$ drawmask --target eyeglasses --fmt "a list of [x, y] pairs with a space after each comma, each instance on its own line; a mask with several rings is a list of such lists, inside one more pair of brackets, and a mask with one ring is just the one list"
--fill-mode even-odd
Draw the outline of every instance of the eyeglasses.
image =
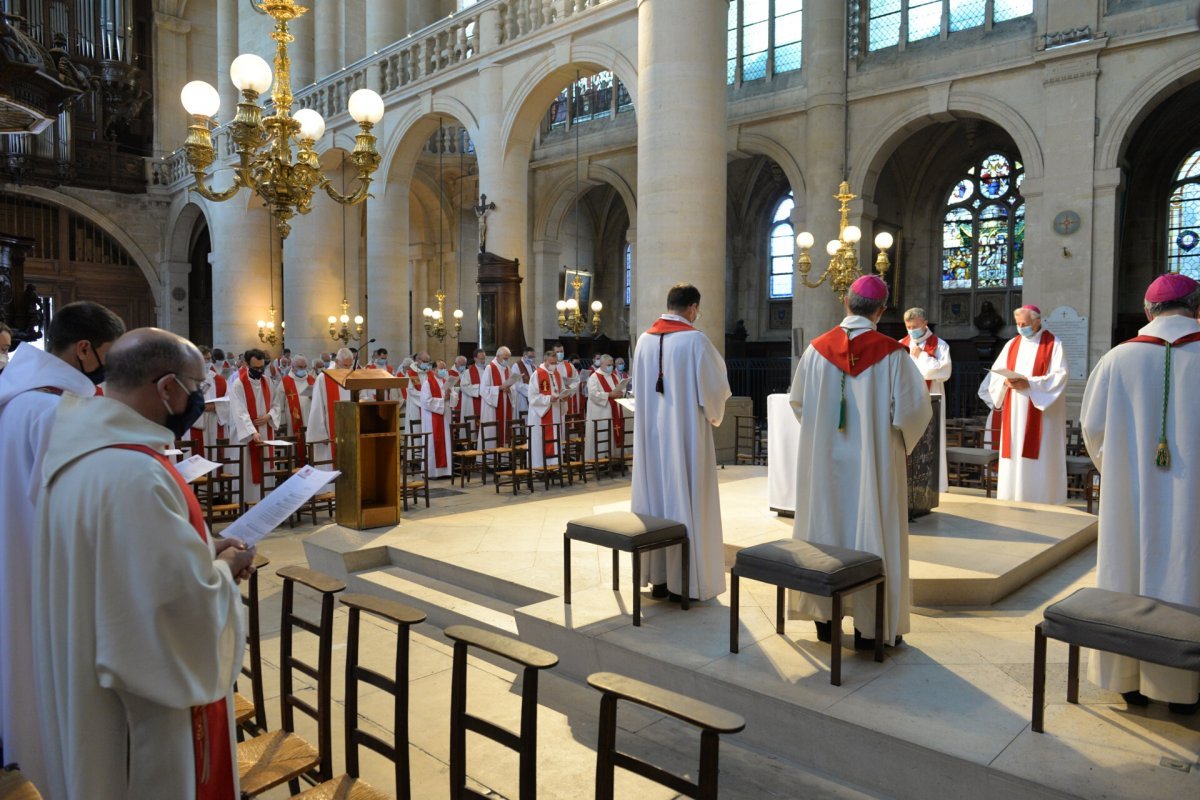
[[170, 373], [166, 373], [150, 382], [157, 384], [161, 379], [170, 375], [186, 391], [198, 391], [207, 394], [212, 385], [210, 381], [200, 378], [196, 378], [189, 376], [182, 376], [195, 384], [196, 388], [193, 390], [188, 390], [187, 386], [182, 383], [177, 374]]

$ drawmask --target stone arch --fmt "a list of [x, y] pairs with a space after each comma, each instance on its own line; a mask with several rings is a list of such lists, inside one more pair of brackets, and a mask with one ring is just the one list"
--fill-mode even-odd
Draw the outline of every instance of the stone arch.
[[167, 227], [168, 232], [165, 244], [165, 260], [180, 262], [188, 260], [190, 250], [197, 227], [197, 220], [203, 220], [205, 225], [211, 228], [205, 208], [189, 199], [173, 216]]
[[140, 245], [127, 234], [124, 229], [101, 211], [74, 197], [41, 187], [29, 186], [6, 185], [5, 190], [14, 194], [26, 196], [65, 207], [94, 223], [121, 245], [134, 260], [147, 283], [156, 306], [161, 308], [163, 304], [161, 279], [152, 261]]
[[807, 192], [802, 170], [790, 150], [782, 144], [770, 137], [758, 133], [738, 132], [737, 149], [742, 152], [766, 156], [781, 167], [797, 199], [797, 202], [802, 204]]
[[1096, 168], [1100, 170], [1118, 167], [1130, 142], [1142, 123], [1165, 99], [1180, 89], [1200, 80], [1200, 53], [1195, 53], [1187, 57], [1167, 63], [1148, 80], [1140, 83], [1124, 98], [1108, 122], [1099, 138], [1096, 156]]
[[438, 127], [438, 115], [450, 118], [467, 129], [472, 142], [479, 142], [480, 126], [477, 116], [461, 101], [454, 97], [446, 95], [437, 95], [430, 97], [425, 97], [407, 107], [396, 123], [381, 149], [381, 165], [376, 174], [376, 183], [372, 193], [383, 196], [394, 179], [410, 177], [422, 148]]
[[[575, 192], [575, 175], [571, 173], [566, 175], [553, 186], [544, 205], [539, 209], [534, 225], [535, 238], [557, 240], [560, 236], [564, 220], [578, 199]], [[612, 186], [622, 199], [631, 220], [636, 220], [637, 209], [635, 188], [620, 173], [608, 166], [588, 163], [585, 175], [580, 179], [580, 196], [590, 189], [605, 184]]]

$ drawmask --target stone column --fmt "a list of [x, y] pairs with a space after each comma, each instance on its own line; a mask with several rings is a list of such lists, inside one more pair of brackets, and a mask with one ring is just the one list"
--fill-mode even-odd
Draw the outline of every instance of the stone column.
[[614, 314], [622, 314], [625, 318], [625, 323], [623, 327], [617, 326], [615, 330], [614, 338], [621, 339], [628, 338], [632, 345], [637, 330], [635, 324], [638, 308], [638, 298], [636, 288], [636, 277], [638, 269], [638, 252], [637, 229], [632, 224], [626, 233], [626, 240], [629, 244], [631, 249], [631, 279], [633, 283], [630, 294], [630, 305], [627, 310], [624, 306], [624, 276], [622, 275], [621, 295], [618, 300], [618, 305], [613, 310]]
[[535, 287], [530, 287], [531, 297], [530, 308], [535, 310], [528, 324], [534, 334], [528, 343], [539, 351], [540, 358], [544, 339], [557, 337], [563, 334], [558, 325], [556, 303], [561, 297], [559, 286], [563, 254], [563, 246], [559, 240], [539, 240], [532, 243], [533, 269], [528, 271], [531, 276], [536, 276], [536, 280], [530, 277], [529, 282], [535, 283]]
[[[804, 10], [804, 55], [809, 91], [807, 108], [804, 116], [807, 196], [804, 202], [805, 218], [797, 223], [796, 231], [810, 231], [817, 241], [810, 252], [813, 262], [814, 279], [829, 263], [824, 243], [838, 236], [839, 217], [837, 201], [833, 198], [845, 173], [845, 118], [846, 109], [844, 43], [846, 32], [846, 4], [834, 2], [809, 3]], [[826, 284], [816, 289], [804, 287], [797, 272], [794, 290], [792, 327], [801, 340], [792, 342], [796, 354], [814, 338], [840, 321], [844, 315], [841, 302]], [[860, 270], [866, 268], [871, 246], [860, 244]], [[860, 194], [860, 187], [851, 187], [853, 193]]]
[[[162, 327], [184, 337], [189, 337], [189, 299], [187, 295], [191, 265], [189, 261], [163, 261], [157, 273], [164, 279], [159, 322]], [[184, 293], [182, 301], [175, 299], [174, 292], [181, 287]]]
[[[349, 315], [362, 314], [362, 308], [356, 300], [357, 272], [354, 259], [355, 247], [348, 247], [351, 261], [345, 265], [347, 286], [343, 287], [343, 272], [342, 207], [326, 197], [316, 197], [309, 215], [294, 217], [292, 231], [284, 246], [284, 259], [286, 264], [285, 303], [287, 315], [287, 342], [294, 353], [302, 353], [310, 357], [340, 345], [329, 338], [327, 317], [340, 314], [342, 297], [350, 301]], [[337, 171], [327, 169], [330, 179], [339, 182]], [[353, 238], [353, 231], [347, 219], [347, 235]]]
[[405, 183], [394, 182], [375, 191], [376, 197], [366, 201], [367, 223], [367, 318], [370, 337], [378, 339], [374, 348], [386, 347], [394, 364], [412, 351], [411, 323], [409, 293], [412, 287], [409, 257], [409, 186]]
[[1125, 189], [1124, 173], [1119, 167], [1095, 172], [1093, 177], [1092, 232], [1091, 310], [1089, 336], [1089, 353], [1092, 365], [1112, 347], [1112, 334], [1117, 312], [1118, 269], [1121, 223], [1121, 211], [1120, 198]]
[[684, 280], [700, 288], [704, 313], [699, 325], [720, 351], [724, 349], [726, 246], [726, 93], [725, 74], [727, 2], [723, 0], [638, 0], [638, 83], [639, 93], [637, 165], [639, 191], [636, 226], [639, 233], [639, 268], [634, 270], [635, 292], [639, 299], [635, 330], [644, 330], [663, 309], [670, 285]]
[[217, 0], [216, 60], [217, 64], [216, 86], [221, 98], [219, 118], [222, 123], [232, 121], [235, 117], [239, 95], [230, 78], [230, 65], [239, 53], [239, 11], [240, 3], [236, 0]]
[[407, 31], [407, 0], [366, 0], [366, 48], [368, 53], [373, 53], [403, 38]]
[[291, 81], [294, 92], [315, 82], [315, 12], [310, 1], [308, 11], [290, 23], [289, 28], [295, 39], [288, 49], [291, 62]]
[[408, 0], [406, 11], [407, 33], [417, 31], [437, 21], [441, 16], [437, 0]]
[[343, 40], [342, 33], [342, 3], [335, 0], [317, 1], [312, 12], [314, 16], [315, 58], [315, 72], [316, 80], [321, 80], [344, 66], [340, 45]]
[[[160, 100], [156, 105], [154, 116], [154, 152], [158, 154], [171, 153], [183, 144], [190, 121], [178, 98], [181, 87], [191, 80], [187, 62], [188, 38], [193, 23], [182, 18], [160, 12], [155, 12], [155, 52], [157, 56], [154, 72], [155, 93]], [[210, 74], [196, 75], [197, 79], [214, 80], [217, 76]]]
[[272, 300], [270, 296], [268, 233], [269, 217], [264, 207], [246, 191], [233, 199], [209, 206], [212, 244], [213, 345], [238, 352], [258, 345], [256, 321], [264, 318]]

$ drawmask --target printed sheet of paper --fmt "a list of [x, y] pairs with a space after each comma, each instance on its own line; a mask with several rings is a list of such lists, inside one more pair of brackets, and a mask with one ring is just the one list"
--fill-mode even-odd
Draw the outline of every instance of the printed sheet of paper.
[[617, 386], [615, 387], [615, 391], [624, 392], [627, 388], [630, 382], [630, 378], [625, 378], [618, 382]]
[[630, 397], [620, 398], [616, 399], [616, 401], [620, 406], [626, 409], [631, 413], [635, 413], [635, 405], [634, 398]]
[[514, 369], [505, 381], [503, 385], [504, 388], [508, 388], [514, 385], [521, 377], [520, 372]]
[[183, 454], [182, 450], [174, 448], [170, 448], [163, 451], [163, 455], [170, 457], [179, 456]]
[[1026, 376], [1016, 372], [1001, 368], [994, 369], [989, 369], [988, 371], [1007, 379], [1012, 380], [1022, 380], [1026, 379]]
[[226, 538], [235, 538], [252, 547], [282, 523], [321, 489], [340, 475], [340, 471], [323, 471], [310, 466], [305, 466], [240, 517], [221, 533]]
[[210, 398], [205, 400], [206, 403], [226, 403], [230, 402], [230, 398], [227, 394], [226, 396], [216, 397]]
[[261, 444], [274, 447], [293, 447], [295, 443], [283, 440], [266, 440]]
[[218, 468], [220, 464], [206, 459], [200, 455], [194, 455], [176, 464], [175, 468], [179, 472], [186, 482], [190, 483]]

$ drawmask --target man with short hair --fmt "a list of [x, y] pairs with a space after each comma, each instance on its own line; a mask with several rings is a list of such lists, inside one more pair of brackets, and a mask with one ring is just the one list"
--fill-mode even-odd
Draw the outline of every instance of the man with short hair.
[[[802, 355], [790, 389], [790, 403], [801, 424], [796, 473], [797, 485], [793, 537], [807, 541], [869, 552], [882, 558], [886, 581], [883, 633], [886, 644], [895, 645], [910, 628], [911, 585], [909, 579], [907, 482], [906, 459], [926, 429], [933, 414], [927, 389], [905, 346], [875, 329], [886, 308], [889, 288], [879, 275], [862, 276], [851, 285], [844, 301], [846, 316], [836, 327], [812, 340]], [[846, 597], [844, 608], [854, 619], [856, 649], [874, 648], [875, 640], [861, 635], [876, 630], [874, 588]], [[808, 594], [793, 596], [797, 616], [815, 621], [819, 639], [830, 642], [834, 623], [830, 599]]]
[[[1101, 487], [1096, 584], [1098, 588], [1151, 597], [1192, 607], [1200, 607], [1200, 544], [1197, 539], [1200, 499], [1195, 478], [1200, 465], [1200, 422], [1193, 404], [1200, 377], [1200, 284], [1183, 274], [1167, 273], [1150, 284], [1143, 301], [1148, 322], [1135, 338], [1112, 349], [1099, 361], [1088, 380], [1079, 417], [1087, 450], [1104, 479]], [[1168, 703], [1171, 712], [1193, 714], [1200, 706], [1200, 673], [1175, 669], [1095, 650], [1088, 659], [1088, 679], [1111, 691], [1121, 692], [1130, 705], [1144, 705], [1151, 699]]]
[[419, 396], [422, 432], [429, 434], [428, 445], [426, 452], [426, 463], [428, 478], [451, 477], [453, 464], [452, 460], [453, 442], [450, 426], [454, 408], [459, 404], [459, 394], [456, 384], [458, 380], [450, 377], [444, 361], [438, 361], [435, 369], [427, 371], [422, 380]]
[[596, 421], [611, 420], [608, 457], [619, 456], [623, 442], [623, 410], [616, 400], [624, 396], [624, 386], [614, 373], [612, 356], [604, 354], [598, 357], [597, 368], [589, 378], [587, 389], [588, 398], [586, 420], [585, 460], [593, 462], [596, 458]]
[[908, 334], [899, 341], [908, 349], [910, 356], [920, 372], [931, 396], [941, 397], [939, 417], [940, 433], [940, 449], [939, 456], [940, 472], [938, 492], [947, 492], [949, 487], [946, 454], [946, 436], [945, 423], [946, 405], [944, 387], [951, 374], [952, 368], [949, 344], [935, 335], [928, 326], [928, 316], [924, 308], [914, 307], [905, 311], [903, 318]]
[[[725, 590], [724, 544], [712, 427], [721, 425], [730, 391], [724, 359], [707, 337], [693, 326], [700, 315], [700, 291], [690, 284], [677, 284], [669, 290], [666, 300], [667, 311], [638, 340], [633, 361], [633, 375], [640, 387], [637, 397], [631, 511], [678, 521], [686, 525], [690, 546], [690, 594], [702, 601], [714, 598]], [[682, 567], [680, 548], [671, 546], [642, 556], [642, 576], [653, 584], [654, 596], [671, 596], [681, 601]]]
[[34, 687], [32, 596], [32, 575], [36, 525], [35, 507], [42, 485], [42, 465], [50, 435], [53, 416], [62, 396], [92, 397], [96, 391], [96, 384], [103, 380], [106, 359], [113, 342], [124, 332], [124, 322], [110, 310], [92, 302], [66, 304], [51, 318], [46, 334], [46, 352], [25, 343], [18, 348], [0, 378], [0, 529], [0, 733], [6, 762], [18, 762], [35, 784], [42, 785], [44, 777], [40, 724]]
[[[988, 390], [1002, 422], [997, 492], [997, 499], [1064, 505], [1067, 499], [1066, 460], [1066, 393], [1069, 371], [1061, 341], [1042, 326], [1041, 311], [1036, 305], [1025, 305], [1013, 312], [1019, 335], [1007, 343], [993, 364]], [[1005, 377], [994, 372], [1000, 368], [1015, 377]]]
[[36, 704], [46, 771], [37, 784], [47, 798], [236, 798], [237, 765], [231, 688], [241, 666], [244, 638], [241, 597], [234, 580], [252, 573], [253, 552], [234, 540], [212, 541], [195, 495], [162, 452], [189, 427], [202, 410], [205, 376], [201, 354], [192, 344], [167, 331], [143, 327], [120, 338], [108, 355], [107, 395], [98, 398], [62, 397], [46, 450], [32, 567]]
[[526, 420], [531, 429], [529, 448], [532, 466], [537, 469], [558, 464], [561, 453], [554, 448], [554, 441], [561, 443], [560, 434], [567, 392], [557, 368], [557, 354], [555, 349], [546, 350], [543, 364], [535, 369], [529, 380], [528, 387], [529, 407]]
[[297, 439], [296, 450], [297, 464], [301, 466], [307, 464], [305, 433], [310, 415], [313, 392], [317, 377], [309, 372], [307, 358], [303, 355], [295, 355], [291, 360], [291, 366], [288, 373], [283, 376], [276, 390], [272, 416], [280, 433]]
[[[335, 403], [343, 401], [350, 401], [351, 397], [349, 390], [337, 383], [327, 372], [314, 382], [306, 433], [306, 442], [313, 444], [313, 457], [315, 461], [323, 463], [333, 461], [336, 457]], [[353, 353], [347, 348], [343, 347], [338, 350], [335, 356], [335, 362], [330, 368], [350, 370], [353, 364]]]
[[518, 372], [520, 376], [514, 386], [516, 393], [515, 397], [516, 403], [515, 414], [520, 415], [527, 415], [529, 410], [529, 381], [537, 366], [535, 362], [536, 351], [531, 347], [526, 347], [522, 352], [522, 357], [513, 366]]
[[580, 414], [582, 410], [581, 397], [579, 392], [581, 380], [577, 367], [564, 356], [564, 346], [560, 343], [555, 343], [554, 350], [558, 373], [562, 381], [563, 388], [566, 393], [563, 415], [574, 414]]
[[477, 424], [482, 421], [483, 400], [481, 391], [485, 372], [487, 368], [487, 357], [484, 349], [478, 347], [473, 354], [473, 361], [467, 367], [460, 377], [460, 386], [462, 394], [462, 402], [460, 412], [460, 418], [471, 416], [475, 417]]
[[0, 322], [0, 373], [6, 367], [9, 360], [9, 355], [12, 345], [12, 332], [10, 327], [2, 322]]
[[239, 476], [244, 502], [250, 503], [262, 500], [264, 484], [265, 449], [261, 444], [274, 438], [275, 421], [272, 417], [272, 388], [265, 371], [268, 356], [260, 349], [255, 348], [244, 352], [244, 360], [247, 368], [245, 374], [239, 373], [233, 381], [229, 391], [231, 442], [245, 446]]
[[[506, 447], [509, 423], [514, 417], [514, 402], [516, 395], [514, 384], [510, 380], [511, 371], [508, 363], [511, 355], [509, 348], [502, 346], [497, 349], [495, 357], [482, 372], [480, 388], [481, 404], [480, 423], [497, 422], [496, 440], [493, 446]], [[481, 436], [480, 445], [483, 444]]]

